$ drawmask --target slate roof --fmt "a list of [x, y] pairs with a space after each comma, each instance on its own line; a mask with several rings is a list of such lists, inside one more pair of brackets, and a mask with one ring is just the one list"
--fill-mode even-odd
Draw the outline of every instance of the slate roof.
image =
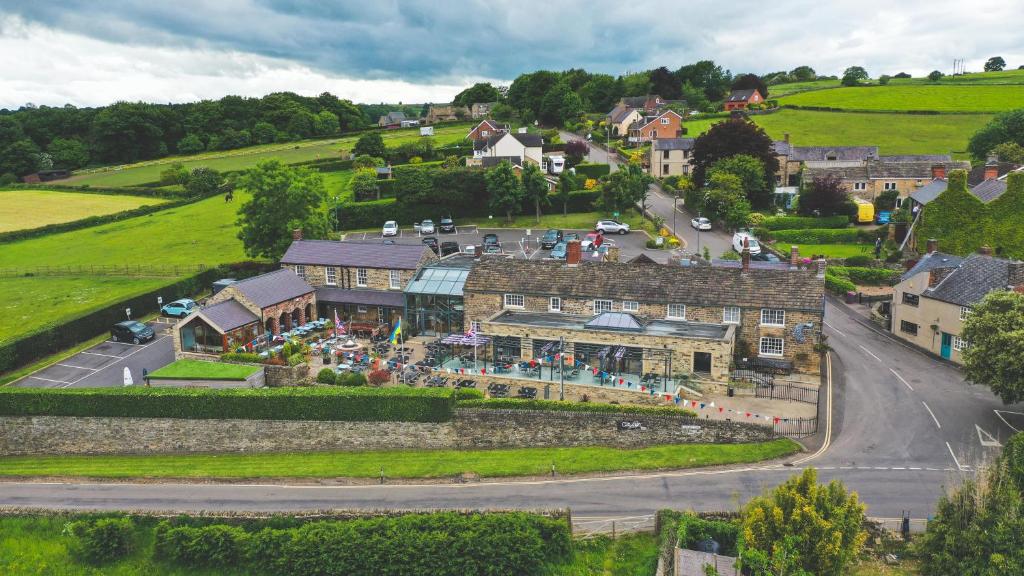
[[[991, 180], [984, 180], [977, 184], [973, 185], [969, 185], [969, 191], [977, 197], [980, 201], [987, 203], [1000, 197], [1007, 190], [1007, 183], [1005, 179], [993, 179]], [[946, 190], [948, 185], [946, 179], [936, 179], [930, 183], [916, 190], [910, 194], [910, 198], [921, 204], [926, 204], [936, 199], [940, 194]]]
[[555, 295], [581, 299], [606, 298], [654, 303], [679, 303], [710, 306], [733, 305], [748, 307], [769, 307], [823, 311], [824, 283], [813, 270], [766, 270], [753, 268], [745, 273], [739, 269], [708, 267], [655, 266], [642, 264], [585, 261], [574, 267], [555, 261], [484, 259], [476, 265], [467, 278], [464, 291], [468, 293], [517, 293], [539, 295]]
[[392, 111], [381, 117], [381, 120], [387, 123], [398, 123], [407, 119], [404, 113], [400, 111]]
[[789, 156], [792, 151], [792, 147], [790, 143], [786, 141], [782, 140], [782, 141], [772, 141], [773, 150], [776, 155]]
[[878, 158], [878, 146], [870, 146], [806, 147], [791, 146], [790, 151], [790, 159], [800, 161], [830, 161], [829, 156], [835, 156], [834, 161], [865, 161], [870, 158]]
[[398, 291], [390, 291], [366, 289], [348, 289], [333, 287], [321, 287], [316, 289], [317, 300], [322, 302], [352, 304], [372, 306], [403, 307], [405, 302], [403, 293]]
[[259, 318], [237, 301], [233, 299], [229, 299], [201, 309], [200, 311], [203, 317], [211, 324], [221, 332], [225, 333], [239, 327], [259, 321]]
[[694, 147], [695, 139], [691, 138], [668, 138], [664, 139], [655, 139], [652, 145], [654, 150], [692, 150]]
[[727, 100], [729, 102], [744, 102], [748, 101], [756, 90], [757, 89], [749, 89], [747, 90], [735, 90], [731, 92]]
[[620, 104], [614, 107], [608, 114], [612, 123], [620, 123], [632, 113], [633, 108]]
[[633, 108], [644, 108], [648, 100], [657, 98], [656, 96], [646, 95], [642, 96], [625, 97], [621, 98], [621, 104]]
[[804, 169], [804, 174], [803, 178], [805, 182], [810, 182], [815, 178], [824, 177], [828, 175], [833, 175], [842, 180], [866, 181], [870, 179], [868, 167], [864, 166], [850, 166], [846, 167], [829, 167], [823, 168], [809, 167]]
[[1004, 288], [1013, 283], [1024, 283], [1024, 263], [978, 254], [973, 254], [965, 259], [958, 267], [934, 287], [925, 291], [921, 296], [961, 306], [970, 306], [978, 302], [991, 291]]
[[914, 191], [909, 195], [911, 199], [921, 204], [926, 204], [932, 201], [948, 188], [948, 182], [944, 179], [934, 179], [933, 181], [921, 187]]
[[915, 179], [928, 180], [932, 179], [932, 168], [937, 164], [943, 164], [947, 172], [957, 169], [970, 170], [970, 163], [965, 161], [934, 162], [928, 161], [901, 161], [893, 162], [879, 159], [879, 160], [868, 160], [868, 169], [871, 178], [883, 179], [887, 178], [896, 179]]
[[543, 139], [541, 135], [527, 133], [523, 134], [519, 133], [511, 133], [510, 135], [526, 147], [543, 147]]
[[[981, 183], [985, 180], [985, 165], [979, 165], [972, 168], [968, 173], [968, 186], [974, 186]], [[998, 162], [997, 167], [998, 177], [1002, 177], [1011, 172], [1021, 167], [1016, 164], [1005, 162]]]
[[314, 292], [313, 288], [288, 268], [278, 270], [247, 279], [235, 283], [229, 286], [242, 294], [256, 306], [263, 308], [307, 294]]
[[905, 281], [922, 272], [940, 268], [950, 268], [958, 266], [962, 263], [963, 258], [961, 257], [940, 252], [932, 252], [924, 255], [910, 270], [901, 275], [900, 282]]
[[983, 202], [989, 202], [1001, 196], [1007, 190], [1007, 184], [1006, 180], [993, 179], [984, 181], [970, 188], [970, 192], [980, 199]]
[[293, 242], [281, 259], [282, 263], [291, 264], [388, 269], [416, 269], [424, 254], [432, 252], [429, 247], [421, 244], [387, 244], [364, 242], [317, 240], [298, 240]]

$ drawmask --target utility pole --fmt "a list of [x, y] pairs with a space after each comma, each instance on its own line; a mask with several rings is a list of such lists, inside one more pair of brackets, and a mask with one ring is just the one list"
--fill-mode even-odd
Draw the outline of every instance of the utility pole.
[[564, 337], [559, 336], [559, 355], [560, 377], [560, 400], [564, 400], [564, 358], [565, 346]]

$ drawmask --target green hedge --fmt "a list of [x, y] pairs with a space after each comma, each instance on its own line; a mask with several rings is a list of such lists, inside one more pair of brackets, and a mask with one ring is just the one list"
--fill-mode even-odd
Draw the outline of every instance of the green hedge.
[[844, 215], [824, 217], [782, 216], [776, 216], [766, 217], [760, 225], [770, 230], [784, 230], [807, 229], [846, 228], [849, 224], [849, 217]]
[[594, 179], [599, 179], [604, 176], [610, 174], [610, 164], [594, 163], [582, 163], [575, 166], [574, 168], [578, 176]]
[[738, 521], [719, 520], [702, 518], [692, 513], [685, 513], [679, 519], [677, 533], [679, 546], [686, 549], [695, 549], [700, 542], [710, 538], [717, 542], [720, 546], [719, 552], [724, 555], [731, 556], [737, 556], [737, 548], [740, 538], [740, 525]]
[[674, 416], [697, 417], [696, 413], [690, 410], [677, 408], [672, 406], [647, 406], [549, 400], [526, 400], [510, 398], [498, 399], [459, 400], [457, 406], [462, 408], [533, 410], [583, 412], [643, 414], [661, 416]]
[[847, 279], [858, 285], [865, 285], [884, 286], [891, 285], [894, 280], [899, 277], [900, 271], [883, 268], [853, 267], [855, 266], [829, 266], [827, 270], [828, 274], [841, 278]]
[[237, 567], [249, 573], [275, 576], [344, 574], [348, 576], [428, 574], [436, 576], [539, 574], [547, 563], [564, 560], [571, 551], [571, 529], [566, 521], [522, 512], [474, 514], [443, 512], [339, 521], [317, 521], [286, 528], [267, 527], [257, 531], [223, 523], [194, 526], [174, 520], [161, 522], [154, 532], [154, 551], [157, 559], [194, 568]]
[[852, 281], [847, 278], [833, 274], [828, 271], [831, 267], [826, 269], [825, 280], [825, 285], [826, 289], [838, 294], [845, 294], [848, 292], [856, 292], [856, 286]]
[[775, 241], [793, 244], [851, 244], [871, 241], [874, 237], [870, 231], [853, 228], [846, 228], [842, 229], [809, 229], [777, 230], [771, 231], [771, 237]]
[[68, 523], [65, 528], [66, 532], [74, 539], [69, 548], [72, 554], [90, 564], [99, 565], [108, 563], [122, 559], [130, 553], [134, 547], [135, 542], [135, 526], [130, 518], [101, 518], [97, 519], [86, 519]]
[[200, 389], [184, 388], [147, 388], [141, 387], [73, 389], [37, 389], [0, 387], [0, 415], [9, 416], [141, 417], [146, 418], [289, 420], [442, 422], [451, 420], [455, 401], [451, 390], [395, 388], [325, 388]]

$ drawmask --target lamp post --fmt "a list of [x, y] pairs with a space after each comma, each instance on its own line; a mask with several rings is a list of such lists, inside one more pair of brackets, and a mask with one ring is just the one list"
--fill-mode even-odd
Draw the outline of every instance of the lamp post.
[[678, 191], [673, 189], [673, 208], [672, 217], [673, 215], [672, 224], [672, 232], [675, 237], [676, 234], [676, 230], [675, 232], [676, 224], [677, 203], [678, 197]]
[[559, 356], [560, 378], [560, 400], [564, 400], [564, 358], [565, 346], [564, 337], [559, 336]]

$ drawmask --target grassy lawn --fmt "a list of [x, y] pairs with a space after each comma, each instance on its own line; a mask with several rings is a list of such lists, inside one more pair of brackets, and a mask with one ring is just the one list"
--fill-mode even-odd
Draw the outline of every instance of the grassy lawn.
[[[809, 257], [813, 255], [823, 255], [828, 258], [844, 258], [857, 255], [864, 255], [873, 254], [873, 245], [867, 244], [798, 244], [800, 255], [803, 257]], [[775, 243], [771, 245], [778, 251], [783, 254], [789, 254], [791, 249], [791, 244], [781, 243]]]
[[[76, 174], [70, 178], [55, 183], [112, 187], [133, 186], [158, 181], [160, 173], [172, 162], [181, 162], [187, 169], [202, 166], [224, 171], [234, 171], [252, 167], [261, 160], [275, 158], [287, 163], [296, 163], [331, 157], [339, 157], [342, 151], [349, 152], [358, 139], [357, 135], [325, 140], [314, 140], [257, 146], [228, 151], [209, 152], [196, 155], [170, 157], [118, 167], [112, 167]], [[470, 122], [435, 127], [434, 144], [438, 147], [462, 141], [471, 127]], [[382, 136], [386, 145], [394, 146], [420, 138], [418, 128], [383, 131]]]
[[891, 566], [886, 564], [880, 560], [875, 559], [861, 561], [847, 569], [847, 573], [851, 576], [915, 576], [920, 574], [917, 561], [911, 560], [901, 559], [900, 564], [895, 566]]
[[387, 451], [263, 454], [204, 454], [147, 456], [44, 456], [0, 458], [0, 476], [71, 476], [117, 478], [246, 478], [269, 477], [318, 478], [341, 477], [374, 478], [379, 476], [382, 467], [386, 476], [393, 478], [439, 478], [472, 471], [482, 477], [549, 475], [553, 462], [559, 474], [635, 470], [675, 469], [752, 462], [782, 457], [797, 452], [798, 444], [786, 438], [763, 443], [714, 445], [706, 444], [669, 445], [630, 450], [603, 447], [488, 450]]
[[548, 566], [542, 574], [546, 576], [653, 576], [657, 567], [658, 547], [657, 537], [653, 534], [645, 533], [624, 534], [614, 540], [606, 535], [587, 540], [574, 540], [572, 555], [566, 562]]
[[331, 198], [337, 197], [340, 202], [346, 202], [354, 199], [353, 192], [351, 186], [351, 181], [354, 174], [354, 170], [343, 170], [345, 171], [327, 172], [322, 174], [326, 190]]
[[[845, 109], [886, 110], [930, 110], [944, 112], [998, 112], [1021, 107], [1024, 102], [1024, 85], [1013, 85], [919, 84], [870, 87], [847, 87], [813, 91], [796, 94], [783, 98], [780, 103], [805, 106], [822, 106]], [[945, 119], [933, 119], [934, 122], [941, 122]]]
[[774, 99], [797, 92], [827, 88], [832, 88], [841, 86], [840, 80], [819, 80], [772, 85], [768, 86], [769, 94], [767, 99]]
[[136, 196], [107, 195], [60, 192], [45, 190], [0, 190], [0, 232], [35, 228], [47, 225], [77, 220], [91, 216], [104, 215], [137, 208], [146, 205], [157, 205], [167, 201], [162, 199]]
[[[596, 223], [599, 219], [611, 217], [607, 214], [602, 212], [591, 212], [571, 213], [564, 216], [560, 213], [554, 213], [558, 207], [553, 205], [545, 209], [549, 212], [541, 216], [540, 223], [538, 223], [535, 215], [526, 215], [514, 216], [511, 223], [507, 223], [505, 218], [496, 215], [493, 219], [477, 218], [475, 223], [481, 228], [529, 228], [537, 230], [551, 228], [593, 230]], [[621, 214], [619, 220], [629, 224], [634, 232], [640, 230], [642, 222], [639, 213], [633, 209]]]
[[[782, 139], [786, 133], [790, 134], [792, 143], [797, 146], [858, 145], [878, 145], [882, 155], [903, 154], [935, 154], [952, 153], [965, 156], [968, 138], [992, 118], [991, 114], [964, 114], [940, 116], [896, 114], [834, 112], [819, 112], [796, 110], [783, 110], [776, 113], [751, 117], [774, 139]], [[688, 137], [696, 137], [722, 118], [687, 121]]]
[[262, 367], [245, 365], [184, 359], [178, 360], [151, 373], [150, 378], [157, 378], [181, 380], [244, 380], [249, 376], [262, 369]]

